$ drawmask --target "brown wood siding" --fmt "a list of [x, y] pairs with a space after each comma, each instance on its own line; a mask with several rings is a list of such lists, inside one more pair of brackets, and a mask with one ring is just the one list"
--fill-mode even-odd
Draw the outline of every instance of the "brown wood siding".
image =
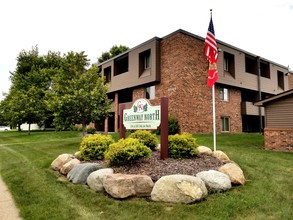
[[[133, 49], [129, 51], [128, 56], [129, 63], [128, 64], [128, 72], [127, 72], [114, 76], [115, 69], [114, 60], [110, 60], [102, 64], [102, 71], [107, 67], [111, 66], [111, 80], [109, 83], [109, 87], [108, 92], [112, 92], [121, 90], [127, 88], [135, 87], [144, 84], [156, 82], [160, 80], [160, 66], [159, 60], [160, 62], [159, 51], [160, 43], [158, 39], [154, 39]], [[148, 74], [144, 75], [140, 77], [139, 74], [139, 54], [145, 51], [150, 49], [151, 53], [150, 69], [148, 70]]]
[[265, 106], [266, 120], [266, 127], [271, 128], [293, 128], [293, 96], [289, 97], [287, 97], [279, 100], [275, 102], [269, 103]]
[[[258, 91], [258, 76], [250, 73], [247, 73], [245, 69], [245, 53], [228, 47], [224, 45], [218, 44], [218, 47], [222, 49], [223, 52], [219, 52], [218, 69], [219, 77], [217, 82], [224, 84], [252, 90]], [[273, 94], [277, 94], [289, 89], [289, 83], [288, 76], [284, 75], [284, 90], [278, 87], [278, 77], [277, 71], [281, 71], [285, 74], [288, 70], [274, 64], [270, 64], [270, 78], [261, 77], [261, 88], [262, 92]], [[224, 70], [224, 51], [229, 53], [234, 55], [235, 69], [235, 78], [230, 74]]]

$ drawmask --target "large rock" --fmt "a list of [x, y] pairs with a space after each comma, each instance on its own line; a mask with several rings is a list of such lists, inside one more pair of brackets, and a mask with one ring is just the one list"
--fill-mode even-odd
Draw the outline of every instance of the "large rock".
[[97, 192], [101, 192], [104, 191], [103, 180], [106, 175], [113, 174], [114, 172], [112, 168], [105, 168], [92, 172], [87, 178], [87, 183], [89, 187], [93, 190]]
[[229, 176], [225, 174], [218, 171], [212, 170], [208, 170], [210, 171], [203, 171], [196, 174], [197, 177], [201, 178], [204, 182], [209, 192], [219, 192], [228, 190], [232, 187], [231, 182]]
[[154, 201], [159, 201], [177, 203], [192, 203], [201, 200], [207, 196], [208, 192], [204, 182], [198, 177], [187, 175], [183, 175], [179, 174], [177, 175], [170, 175], [161, 177], [155, 184], [151, 194], [151, 199]]
[[111, 174], [106, 176], [105, 176], [103, 180], [103, 184], [105, 191], [113, 197], [116, 198], [126, 198], [132, 196], [149, 196], [151, 193], [154, 184], [150, 176], [144, 175], [137, 175], [115, 174]]
[[62, 167], [65, 164], [69, 161], [73, 159], [74, 157], [73, 155], [69, 154], [62, 154], [58, 156], [51, 164], [51, 168], [57, 171], [59, 171]]
[[68, 180], [72, 181], [73, 183], [82, 184], [86, 184], [87, 176], [88, 178], [89, 174], [99, 169], [103, 168], [103, 166], [97, 163], [82, 163], [74, 166], [67, 175]]
[[226, 161], [230, 161], [229, 157], [222, 151], [218, 150], [217, 150], [213, 152], [212, 155], [213, 156], [216, 158], [220, 159], [218, 160]]
[[228, 163], [222, 166], [218, 169], [219, 171], [228, 175], [230, 179], [232, 184], [239, 185], [243, 185], [245, 182], [245, 177], [241, 168], [235, 163]]
[[70, 170], [76, 165], [80, 163], [80, 160], [79, 160], [75, 158], [71, 160], [66, 163], [61, 167], [60, 172], [61, 173], [65, 175], [67, 175]]
[[209, 148], [205, 146], [199, 146], [198, 148], [197, 146], [198, 154], [208, 155], [212, 155], [213, 153], [213, 151]]

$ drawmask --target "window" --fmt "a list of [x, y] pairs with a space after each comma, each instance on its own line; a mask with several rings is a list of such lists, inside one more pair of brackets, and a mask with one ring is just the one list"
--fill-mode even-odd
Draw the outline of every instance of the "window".
[[155, 86], [151, 86], [146, 88], [145, 98], [148, 99], [154, 99], [155, 97]]
[[128, 72], [128, 67], [129, 63], [128, 58], [128, 54], [125, 55], [120, 57], [116, 59], [115, 58], [114, 65], [114, 76], [127, 72]]
[[260, 61], [260, 72], [261, 76], [266, 78], [270, 78], [270, 67], [269, 63], [264, 61]]
[[151, 50], [149, 49], [145, 51], [144, 51], [139, 54], [139, 74], [140, 76], [145, 75], [146, 72], [149, 72], [149, 70], [151, 66]]
[[230, 130], [230, 118], [228, 117], [221, 117], [221, 132], [229, 132]]
[[225, 101], [229, 101], [229, 90], [226, 88], [220, 88], [220, 100]]
[[150, 68], [150, 54], [145, 54], [144, 59], [144, 69], [146, 69]]
[[284, 73], [280, 71], [277, 71], [278, 83], [278, 87], [282, 89], [283, 91], [284, 89]]
[[251, 56], [246, 55], [245, 60], [245, 70], [248, 74], [249, 73], [257, 75], [258, 74], [257, 67], [257, 59]]
[[111, 66], [108, 67], [104, 69], [105, 82], [108, 83], [111, 81]]
[[226, 52], [224, 52], [224, 71], [229, 72], [231, 75], [232, 76], [235, 78], [235, 62], [234, 55]]

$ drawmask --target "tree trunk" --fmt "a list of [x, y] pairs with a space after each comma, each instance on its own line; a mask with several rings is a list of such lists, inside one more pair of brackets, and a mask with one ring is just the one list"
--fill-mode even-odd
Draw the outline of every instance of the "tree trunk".
[[28, 131], [28, 135], [30, 135], [30, 128], [31, 124], [29, 122]]
[[83, 137], [85, 137], [86, 129], [86, 123], [84, 122], [82, 122], [82, 133]]

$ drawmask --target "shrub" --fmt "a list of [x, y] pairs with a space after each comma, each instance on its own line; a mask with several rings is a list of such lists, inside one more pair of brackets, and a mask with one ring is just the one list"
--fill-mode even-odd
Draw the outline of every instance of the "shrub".
[[[168, 134], [171, 135], [178, 134], [180, 132], [180, 128], [178, 120], [173, 115], [169, 114], [168, 117]], [[160, 135], [160, 130], [155, 130], [155, 132], [154, 133], [158, 135]]]
[[168, 117], [168, 133], [169, 135], [173, 135], [179, 133], [180, 129], [179, 124], [177, 118], [174, 117], [176, 116], [170, 115]]
[[186, 158], [194, 156], [198, 154], [196, 139], [190, 134], [188, 133], [184, 133], [180, 135], [179, 134], [171, 135], [168, 136], [168, 144], [169, 156], [173, 158]]
[[92, 127], [88, 127], [87, 129], [86, 127], [86, 132], [89, 134], [95, 134], [96, 132], [96, 128]]
[[137, 139], [132, 138], [129, 138], [125, 139], [121, 139], [116, 143], [114, 143], [110, 145], [108, 150], [105, 154], [105, 159], [108, 160], [110, 165], [123, 165], [137, 161], [142, 158], [148, 157], [150, 155], [151, 151], [149, 148], [144, 145]]
[[149, 131], [145, 130], [136, 130], [135, 132], [130, 134], [128, 137], [129, 138], [133, 138], [137, 139], [143, 144], [152, 150], [154, 150], [157, 146], [159, 142], [155, 134], [153, 134]]
[[85, 136], [83, 140], [81, 143], [80, 147], [81, 159], [88, 160], [100, 159], [104, 159], [104, 154], [107, 149], [108, 149], [110, 144], [114, 143], [114, 141], [110, 135], [94, 134], [86, 137]]

